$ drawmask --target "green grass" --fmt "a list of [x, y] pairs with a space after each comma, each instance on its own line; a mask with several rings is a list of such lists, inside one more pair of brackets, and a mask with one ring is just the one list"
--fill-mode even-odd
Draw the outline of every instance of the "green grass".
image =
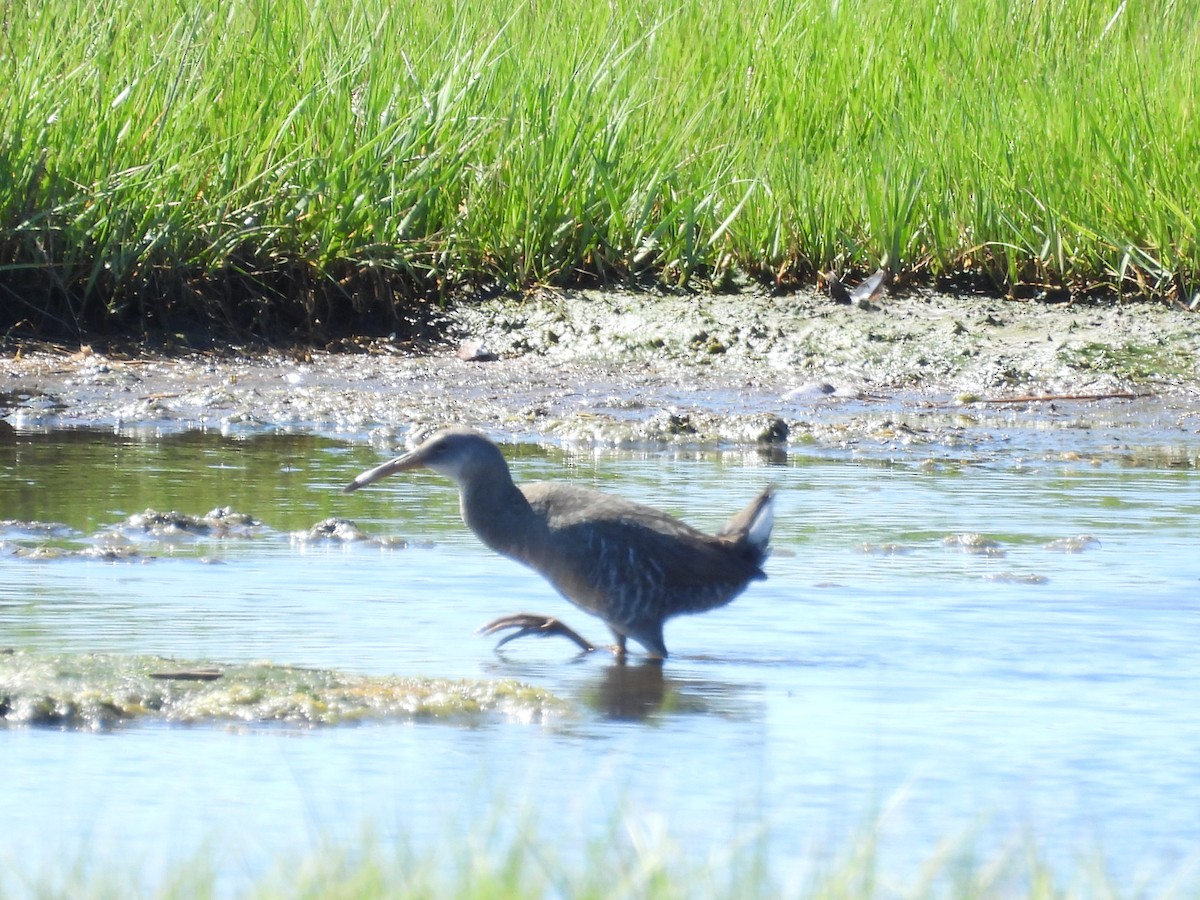
[[169, 327], [193, 321], [269, 333], [292, 329], [391, 328], [422, 317], [425, 304], [483, 283], [512, 287], [585, 282], [724, 286], [739, 273], [787, 289], [822, 270], [875, 267], [1019, 293], [1050, 289], [1186, 298], [1198, 276], [1200, 7], [1176, 0], [1131, 4], [1090, 0], [916, 0], [912, 3], [642, 0], [580, 5], [544, 0], [499, 4], [454, 0], [402, 5], [380, 0], [12, 1], [0, 9], [0, 323], [59, 329]]
[[148, 878], [138, 870], [138, 851], [134, 847], [118, 867], [105, 857], [60, 861], [52, 872], [30, 873], [10, 868], [0, 879], [0, 892], [20, 886], [22, 895], [77, 900], [108, 898], [185, 898], [238, 897], [253, 900], [419, 898], [571, 898], [575, 900], [691, 900], [695, 898], [795, 898], [799, 900], [871, 900], [875, 898], [960, 898], [964, 900], [1066, 900], [1197, 896], [1194, 873], [1186, 867], [1177, 875], [1123, 884], [1106, 871], [1102, 858], [1089, 857], [1063, 867], [1051, 867], [1032, 839], [1015, 839], [989, 853], [981, 853], [969, 836], [946, 840], [923, 860], [914, 860], [903, 875], [889, 870], [879, 835], [869, 830], [836, 852], [809, 850], [768, 863], [769, 836], [760, 833], [708, 855], [687, 852], [659, 830], [626, 815], [611, 825], [608, 833], [577, 848], [570, 839], [554, 846], [531, 831], [505, 835], [501, 829], [476, 826], [456, 831], [422, 851], [406, 840], [386, 842], [368, 832], [349, 845], [318, 840], [307, 855], [285, 855], [272, 862], [236, 859], [213, 849], [201, 849], [190, 859], [170, 866], [158, 877]]

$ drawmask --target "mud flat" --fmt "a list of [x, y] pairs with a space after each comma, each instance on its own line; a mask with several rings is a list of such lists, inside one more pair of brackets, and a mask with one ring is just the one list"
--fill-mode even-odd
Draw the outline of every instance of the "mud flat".
[[548, 692], [511, 681], [490, 682], [407, 677], [373, 677], [263, 663], [231, 666], [202, 662], [105, 654], [35, 654], [0, 650], [0, 726], [33, 725], [92, 730], [136, 722], [332, 725], [370, 721], [409, 720], [480, 721], [490, 716], [530, 722], [566, 712], [567, 706]]
[[1061, 305], [915, 292], [847, 306], [815, 292], [776, 296], [751, 291], [727, 295], [650, 297], [616, 292], [546, 292], [446, 310], [443, 344], [417, 352], [392, 338], [364, 339], [333, 350], [231, 350], [177, 353], [119, 353], [97, 348], [19, 347], [0, 358], [0, 417], [16, 428], [94, 425], [182, 429], [297, 428], [395, 444], [412, 429], [465, 421], [512, 439], [603, 446], [780, 447], [799, 444], [864, 450], [928, 447], [936, 451], [1011, 437], [1013, 429], [1034, 433], [1072, 431], [1071, 439], [1054, 442], [1055, 452], [1092, 452], [1084, 433], [1118, 428], [1140, 445], [1176, 445], [1200, 431], [1200, 316], [1164, 305]]

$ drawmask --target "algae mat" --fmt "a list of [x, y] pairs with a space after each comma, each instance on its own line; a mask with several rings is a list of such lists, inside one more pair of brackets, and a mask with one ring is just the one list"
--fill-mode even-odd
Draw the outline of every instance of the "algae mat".
[[547, 692], [515, 681], [477, 681], [395, 676], [375, 677], [265, 663], [225, 666], [202, 661], [108, 654], [43, 654], [0, 652], [0, 722], [9, 725], [39, 725], [73, 729], [93, 730], [151, 721], [188, 724], [223, 723], [263, 724], [274, 723], [304, 726], [350, 724], [368, 721], [435, 720], [470, 723], [493, 717], [533, 722], [567, 711], [565, 703]]

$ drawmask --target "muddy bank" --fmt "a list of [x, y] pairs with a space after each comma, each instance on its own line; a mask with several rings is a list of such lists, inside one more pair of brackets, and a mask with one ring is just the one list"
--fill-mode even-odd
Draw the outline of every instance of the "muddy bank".
[[[282, 537], [298, 548], [327, 543], [363, 543], [386, 549], [403, 549], [411, 545], [406, 539], [388, 535], [376, 535], [361, 528], [353, 521], [338, 517], [328, 517], [305, 529], [282, 534], [247, 514], [223, 506], [203, 515], [147, 509], [89, 535], [61, 523], [0, 518], [0, 557], [40, 563], [83, 558], [112, 562], [125, 561], [149, 562], [161, 555], [170, 555], [186, 547], [198, 548], [202, 545]], [[208, 556], [199, 556], [203, 562], [214, 561]], [[425, 546], [416, 540], [411, 546]]]
[[374, 677], [264, 663], [240, 665], [106, 654], [45, 654], [0, 650], [0, 726], [35, 725], [91, 730], [137, 722], [332, 725], [391, 720], [480, 721], [490, 716], [530, 722], [565, 713], [569, 707], [546, 691], [512, 681], [473, 681], [410, 677]]
[[514, 439], [541, 439], [581, 445], [766, 447], [802, 444], [839, 447], [952, 446], [993, 439], [997, 429], [1057, 426], [1132, 428], [1184, 437], [1200, 431], [1194, 400], [1200, 391], [1200, 318], [1184, 310], [1154, 305], [1059, 306], [917, 292], [864, 304], [839, 304], [819, 292], [776, 297], [760, 293], [686, 297], [653, 297], [607, 292], [547, 292], [532, 298], [508, 298], [447, 310], [444, 344], [419, 355], [386, 339], [363, 340], [342, 350], [127, 356], [96, 349], [22, 348], [0, 358], [0, 415], [16, 428], [65, 425], [146, 426], [168, 429], [293, 427], [396, 443], [412, 428], [464, 421]]

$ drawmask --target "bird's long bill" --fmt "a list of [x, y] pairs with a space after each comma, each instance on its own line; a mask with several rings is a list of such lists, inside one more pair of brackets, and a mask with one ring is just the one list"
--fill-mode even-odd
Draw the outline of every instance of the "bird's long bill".
[[349, 493], [392, 474], [421, 467], [424, 463], [422, 458], [419, 454], [419, 450], [415, 450], [392, 459], [362, 473], [355, 477], [352, 482], [342, 489], [344, 493]]

